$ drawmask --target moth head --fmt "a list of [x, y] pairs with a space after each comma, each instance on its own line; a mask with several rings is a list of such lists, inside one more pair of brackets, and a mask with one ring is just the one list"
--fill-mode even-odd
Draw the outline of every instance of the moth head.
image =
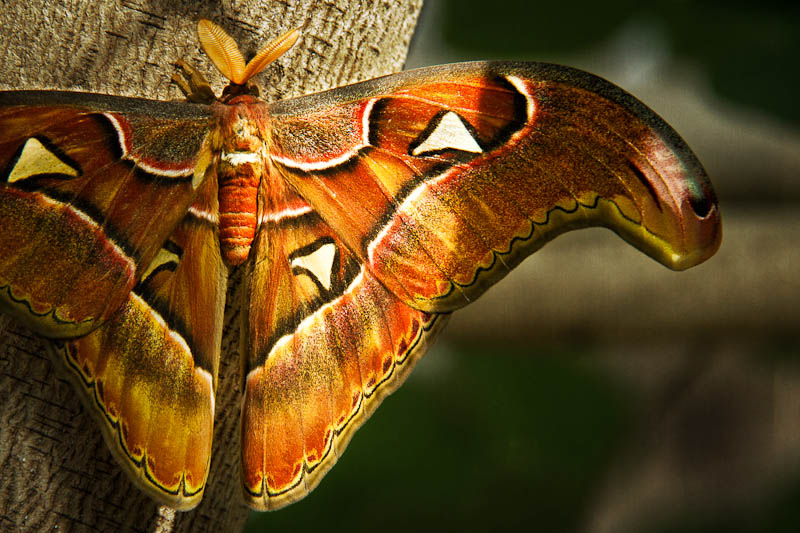
[[254, 92], [248, 86], [248, 81], [263, 70], [272, 62], [290, 49], [300, 36], [299, 28], [291, 30], [266, 45], [247, 63], [234, 39], [219, 26], [208, 20], [202, 18], [198, 24], [198, 35], [201, 46], [217, 68], [231, 83], [225, 93], [250, 93]]

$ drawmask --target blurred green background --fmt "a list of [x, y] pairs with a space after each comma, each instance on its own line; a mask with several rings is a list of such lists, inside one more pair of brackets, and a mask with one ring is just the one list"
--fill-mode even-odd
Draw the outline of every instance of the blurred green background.
[[344, 455], [310, 497], [277, 513], [252, 513], [247, 531], [324, 530], [330, 531], [471, 530], [596, 531], [798, 531], [800, 520], [800, 344], [797, 339], [800, 292], [800, 107], [796, 103], [800, 30], [800, 7], [774, 2], [555, 2], [430, 0], [425, 4], [408, 62], [409, 67], [471, 59], [527, 59], [570, 64], [604, 76], [642, 99], [678, 129], [704, 163], [719, 193], [726, 236], [718, 256], [686, 273], [668, 272], [603, 230], [587, 230], [563, 237], [536, 254], [473, 306], [459, 313], [409, 379], [356, 434]]

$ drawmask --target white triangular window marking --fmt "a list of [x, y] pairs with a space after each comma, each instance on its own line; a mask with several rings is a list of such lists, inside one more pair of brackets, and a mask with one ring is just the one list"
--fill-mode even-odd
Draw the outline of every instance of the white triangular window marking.
[[154, 271], [163, 265], [170, 263], [174, 263], [176, 268], [182, 258], [176, 253], [165, 248], [161, 248], [154, 259], [145, 271], [141, 277], [141, 280], [144, 281], [148, 279]]
[[455, 113], [451, 111], [443, 115], [436, 126], [426, 139], [412, 150], [412, 155], [416, 156], [423, 153], [446, 149], [452, 149], [470, 152], [479, 153], [483, 151], [465, 125], [462, 119]]
[[332, 269], [336, 251], [336, 245], [333, 243], [326, 243], [307, 255], [293, 258], [290, 263], [292, 268], [298, 267], [307, 271], [315, 277], [326, 290], [330, 290]]
[[31, 137], [25, 143], [21, 153], [14, 167], [7, 178], [7, 183], [12, 183], [29, 178], [36, 175], [45, 174], [63, 174], [78, 178], [79, 174], [77, 170], [64, 162], [36, 138]]

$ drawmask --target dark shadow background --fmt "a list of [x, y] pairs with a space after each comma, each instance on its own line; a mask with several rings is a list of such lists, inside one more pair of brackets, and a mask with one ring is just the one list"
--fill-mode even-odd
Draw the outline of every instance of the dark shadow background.
[[631, 531], [797, 531], [800, 517], [800, 345], [797, 339], [800, 269], [800, 108], [797, 104], [800, 8], [777, 2], [563, 2], [427, 0], [409, 59], [409, 67], [471, 59], [525, 59], [566, 63], [602, 75], [635, 94], [677, 128], [704, 163], [720, 195], [725, 236], [718, 256], [684, 274], [667, 271], [601, 229], [562, 236], [537, 254], [475, 304], [452, 318], [451, 324], [408, 381], [355, 436], [344, 456], [308, 498], [277, 513], [252, 514], [247, 531], [325, 530], [372, 531], [440, 530]]

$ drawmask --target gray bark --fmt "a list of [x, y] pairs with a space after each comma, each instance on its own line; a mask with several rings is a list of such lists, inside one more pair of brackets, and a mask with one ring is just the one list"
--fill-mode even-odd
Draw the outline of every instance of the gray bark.
[[[200, 51], [194, 31], [198, 18], [207, 18], [222, 24], [238, 41], [246, 54], [292, 27], [303, 27], [301, 42], [259, 78], [268, 99], [285, 98], [397, 71], [402, 67], [422, 0], [348, 2], [344, 0], [289, 2], [248, 0], [200, 3], [185, 0], [160, 3], [137, 0], [110, 2], [32, 0], [4, 5], [0, 12], [0, 63], [2, 67], [1, 89], [73, 89], [152, 98], [181, 98], [178, 89], [169, 83], [174, 61], [182, 57], [208, 75], [217, 92], [224, 84]], [[132, 486], [111, 456], [93, 419], [84, 409], [68, 381], [56, 371], [45, 350], [46, 342], [10, 319], [0, 316], [0, 471], [0, 531], [229, 531], [242, 529], [248, 513], [241, 500], [238, 458], [239, 384], [237, 307], [227, 306], [211, 473], [203, 502], [193, 511], [181, 513], [159, 506]], [[235, 300], [234, 287], [229, 292], [229, 303]]]

